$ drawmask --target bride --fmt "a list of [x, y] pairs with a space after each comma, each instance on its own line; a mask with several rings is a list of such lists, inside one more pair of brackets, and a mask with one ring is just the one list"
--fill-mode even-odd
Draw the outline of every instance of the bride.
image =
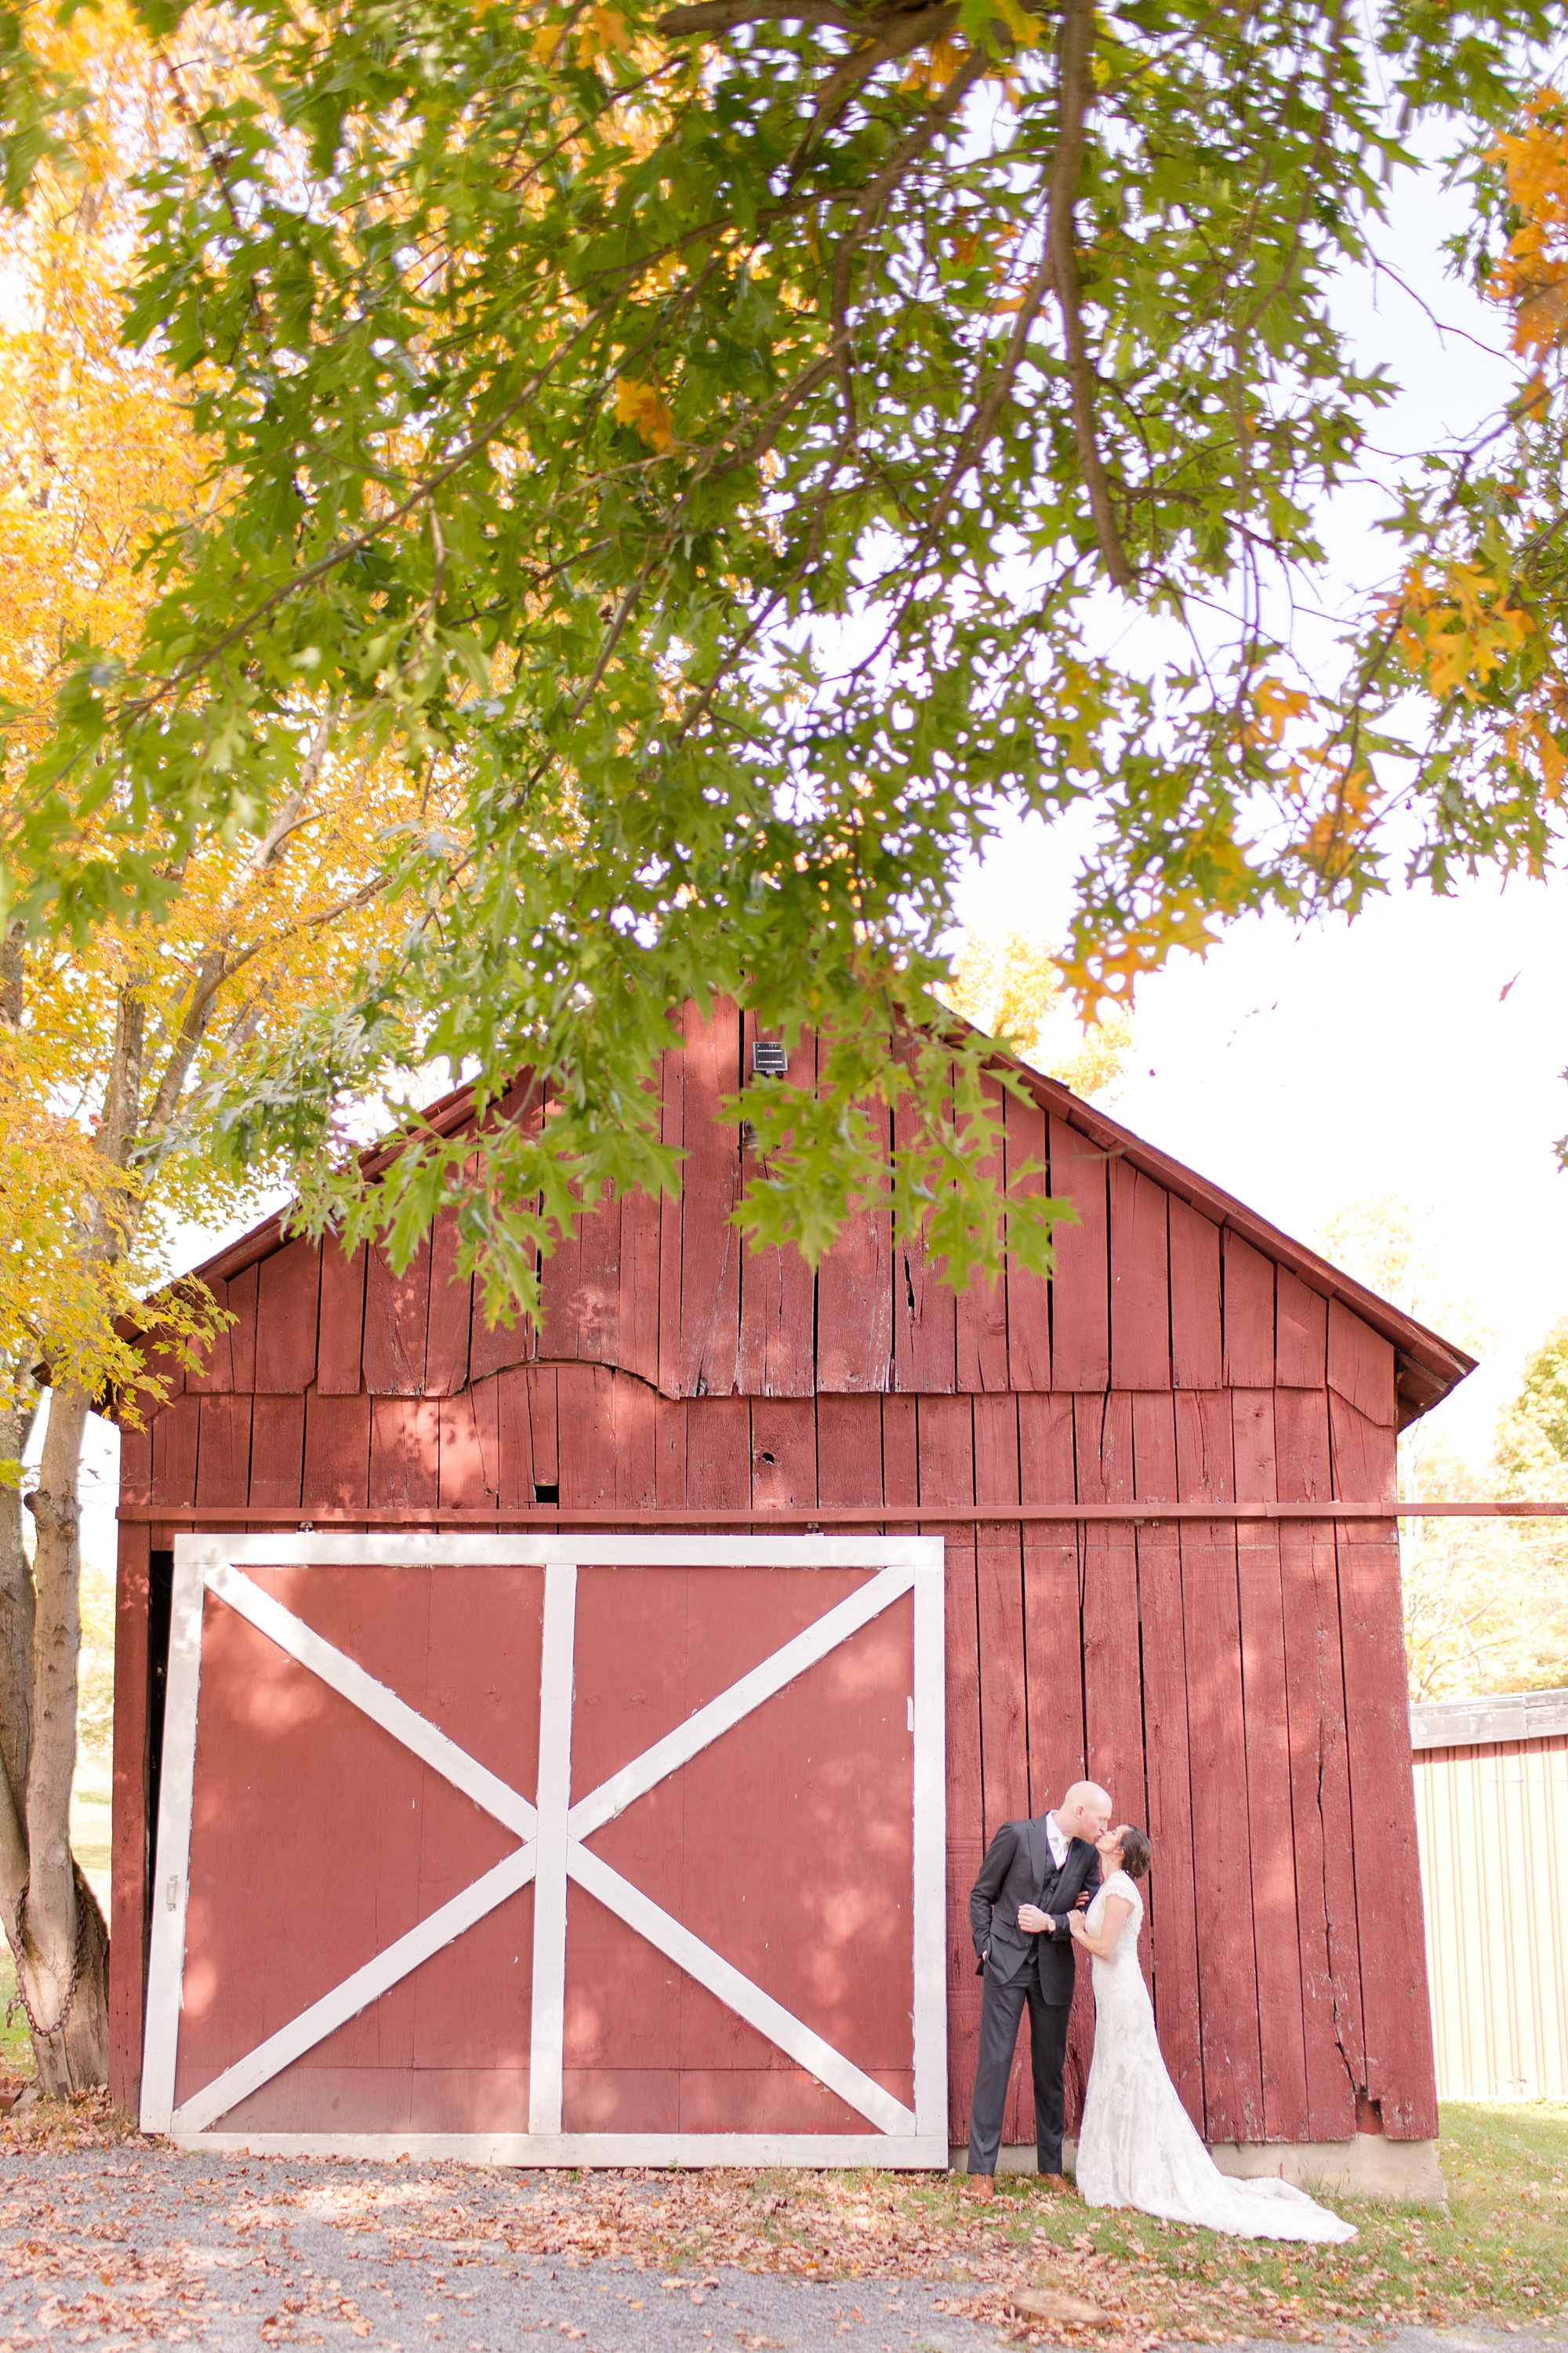
[[1184, 2108], [1163, 2063], [1137, 1950], [1144, 1906], [1136, 1883], [1148, 1871], [1152, 1845], [1143, 1831], [1121, 1824], [1098, 1840], [1102, 1885], [1085, 1914], [1069, 1915], [1072, 1935], [1092, 1956], [1097, 2028], [1077, 2158], [1077, 2187], [1089, 2206], [1132, 2207], [1164, 2219], [1234, 2235], [1297, 2241], [1342, 2242], [1355, 2238], [1356, 2229], [1278, 2178], [1237, 2179], [1220, 2173]]

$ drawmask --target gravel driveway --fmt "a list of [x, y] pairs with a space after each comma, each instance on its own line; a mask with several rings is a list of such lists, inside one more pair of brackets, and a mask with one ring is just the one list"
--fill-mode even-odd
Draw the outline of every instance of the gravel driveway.
[[524, 2175], [445, 2167], [303, 2164], [181, 2155], [130, 2146], [109, 2151], [6, 2154], [0, 2165], [0, 2353], [48, 2340], [132, 2347], [159, 2338], [226, 2347], [452, 2348], [466, 2353], [510, 2353], [521, 2337], [545, 2332], [593, 2353], [654, 2347], [703, 2353], [776, 2347], [850, 2348], [850, 2353], [963, 2353], [997, 2345], [996, 2332], [944, 2311], [941, 2284], [811, 2282], [731, 2270], [669, 2272], [631, 2261], [509, 2251], [505, 2234], [539, 2194]]
[[[453, 2348], [457, 2353], [514, 2353], [521, 2338], [544, 2334], [591, 2353], [761, 2353], [764, 2347], [807, 2353], [964, 2353], [998, 2347], [997, 2331], [965, 2316], [961, 2285], [825, 2276], [819, 2281], [727, 2268], [670, 2272], [639, 2258], [586, 2256], [537, 2227], [540, 2210], [559, 2211], [563, 2183], [553, 2176], [548, 2194], [530, 2176], [455, 2168], [191, 2157], [131, 2144], [109, 2150], [8, 2151], [0, 2163], [0, 2353], [69, 2342], [131, 2348], [155, 2340], [230, 2347]], [[1384, 2340], [1406, 2353], [1568, 2353], [1568, 2339], [1463, 2329], [1396, 2331]], [[658, 2197], [658, 2179], [627, 2189]]]

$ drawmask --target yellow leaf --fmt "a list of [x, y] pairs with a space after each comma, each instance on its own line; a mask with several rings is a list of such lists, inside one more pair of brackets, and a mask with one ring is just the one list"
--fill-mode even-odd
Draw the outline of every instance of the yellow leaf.
[[[299, 789], [294, 822], [261, 858], [269, 810], [256, 806], [226, 834], [199, 836], [182, 855], [168, 901], [156, 911], [132, 903], [66, 941], [41, 933], [23, 943], [23, 1023], [0, 1022], [0, 1402], [44, 1356], [58, 1380], [122, 1384], [129, 1412], [147, 1367], [125, 1331], [162, 1318], [173, 1353], [153, 1360], [167, 1380], [184, 1345], [229, 1321], [206, 1295], [176, 1291], [146, 1314], [136, 1303], [161, 1272], [160, 1225], [229, 1223], [255, 1188], [216, 1167], [196, 1102], [232, 1043], [277, 1041], [309, 1010], [342, 998], [358, 970], [405, 936], [409, 913], [382, 883], [388, 845], [416, 824], [462, 830], [462, 785], [435, 774], [426, 806], [412, 769], [369, 746], [323, 734], [306, 652], [278, 740], [281, 792]], [[140, 559], [161, 525], [195, 530], [222, 491], [221, 453], [195, 438], [188, 394], [153, 347], [132, 352], [121, 342], [121, 294], [141, 206], [132, 184], [149, 152], [182, 153], [171, 72], [127, 0], [101, 0], [68, 16], [37, 7], [28, 26], [49, 63], [89, 95], [67, 129], [71, 169], [45, 163], [25, 207], [0, 210], [0, 696], [19, 708], [11, 740], [24, 758], [47, 728], [64, 648], [85, 638], [121, 661], [135, 661], [159, 574]], [[97, 1149], [94, 1136], [132, 1033], [145, 1039], [139, 1128], [131, 1117], [129, 1168]], [[194, 1060], [174, 1060], [200, 974], [221, 967], [237, 940], [247, 944], [239, 968], [219, 988]], [[183, 1132], [178, 1150], [138, 1158], [164, 1085]], [[90, 857], [101, 816], [81, 813], [79, 849]], [[106, 1255], [94, 1238], [113, 1227], [118, 1245]]]
[[1018, 4], [1018, 0], [992, 0], [997, 15], [1005, 25], [1020, 47], [1030, 47], [1037, 45], [1040, 37], [1040, 26]]
[[1539, 91], [1526, 110], [1523, 130], [1500, 138], [1489, 159], [1502, 163], [1509, 194], [1519, 214], [1519, 226], [1486, 285], [1489, 298], [1513, 305], [1515, 350], [1542, 355], [1568, 334], [1568, 127], [1564, 123], [1563, 93], [1549, 87]]
[[940, 993], [944, 1002], [987, 1034], [1011, 1043], [1023, 1056], [1084, 1095], [1105, 1093], [1119, 1081], [1132, 1046], [1131, 1032], [1124, 1013], [1114, 1012], [1100, 1021], [1079, 1023], [1072, 1015], [1061, 966], [1044, 944], [1017, 930], [996, 934], [969, 929], [963, 934], [952, 976]]
[[578, 34], [578, 52], [585, 58], [629, 50], [632, 45], [631, 36], [624, 19], [615, 8], [602, 5], [590, 9]]
[[673, 415], [656, 386], [623, 378], [616, 378], [614, 412], [616, 423], [631, 424], [645, 442], [660, 453], [671, 447], [674, 438]]
[[1310, 697], [1305, 691], [1287, 686], [1281, 681], [1265, 675], [1253, 689], [1253, 702], [1258, 722], [1247, 730], [1250, 739], [1256, 742], [1270, 741], [1277, 745], [1281, 743], [1288, 722], [1305, 715], [1310, 708]]
[[900, 86], [906, 90], [923, 89], [936, 94], [946, 89], [957, 74], [969, 55], [967, 44], [961, 37], [945, 36], [933, 44], [928, 51], [917, 54], [904, 76]]

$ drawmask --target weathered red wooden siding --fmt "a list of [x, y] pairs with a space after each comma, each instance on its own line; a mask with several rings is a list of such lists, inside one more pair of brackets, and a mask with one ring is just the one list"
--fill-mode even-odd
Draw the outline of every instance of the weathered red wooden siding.
[[[727, 1217], [756, 1176], [739, 1127], [710, 1115], [750, 1070], [750, 1021], [722, 1008], [664, 1059], [665, 1135], [689, 1150], [681, 1198], [595, 1205], [548, 1267], [540, 1325], [488, 1326], [453, 1268], [449, 1225], [397, 1276], [381, 1253], [288, 1244], [227, 1279], [234, 1325], [124, 1453], [127, 1503], [293, 1509], [515, 1509], [552, 1488], [570, 1509], [888, 1507], [889, 1520], [946, 1535], [951, 2125], [964, 2137], [979, 2010], [965, 1902], [984, 1844], [1001, 1821], [1047, 1804], [1087, 1767], [1155, 1837], [1148, 1955], [1165, 2053], [1186, 2105], [1211, 2139], [1344, 2138], [1365, 2091], [1396, 2138], [1436, 2130], [1392, 1523], [1143, 1522], [1152, 1504], [1392, 1498], [1396, 1406], [1393, 1345], [1249, 1243], [1046, 1110], [1005, 1100], [1005, 1162], [1078, 1206], [1050, 1284], [1010, 1266], [1004, 1282], [955, 1303], [915, 1250], [894, 1249], [884, 1212], [862, 1213], [814, 1277], [790, 1250], [746, 1255]], [[116, 1741], [115, 2084], [135, 2095], [144, 1929], [147, 1561], [173, 1531], [126, 1526], [121, 1554]], [[1125, 1503], [1126, 1522], [943, 1525], [942, 1506]], [[1080, 2097], [1092, 2027], [1086, 1988], [1074, 2013], [1068, 2081]], [[1008, 2109], [1008, 2137], [1030, 2137], [1023, 2057]], [[784, 1084], [809, 1085], [816, 1052], [805, 1040]], [[579, 2052], [584, 2116], [597, 2063], [591, 2036]]]

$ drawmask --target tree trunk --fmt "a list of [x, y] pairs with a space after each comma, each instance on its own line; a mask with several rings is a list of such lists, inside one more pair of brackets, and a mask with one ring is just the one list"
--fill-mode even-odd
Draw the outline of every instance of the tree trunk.
[[[31, 1729], [34, 1621], [34, 1584], [23, 1541], [22, 1500], [18, 1490], [0, 1490], [0, 1763], [18, 1820], [25, 1812]], [[37, 1409], [36, 1403], [10, 1408], [0, 1404], [0, 1461], [21, 1461]]]
[[[77, 1756], [80, 1556], [78, 1494], [82, 1445], [90, 1403], [89, 1392], [62, 1377], [53, 1385], [37, 1490], [26, 1500], [34, 1515], [37, 1544], [29, 1578], [18, 1522], [0, 1535], [0, 1922], [11, 1947], [37, 2064], [36, 2093], [65, 2095], [105, 2082], [108, 2058], [107, 1962], [109, 1938], [100, 1906], [71, 1854], [69, 1813]], [[115, 1034], [94, 1146], [114, 1167], [127, 1169], [140, 1123], [146, 1009], [135, 987], [126, 986], [117, 998]], [[126, 1246], [139, 1212], [129, 1198], [117, 1214], [95, 1210], [77, 1229], [73, 1245], [89, 1260], [109, 1266]], [[0, 1026], [18, 1029], [25, 1012], [23, 934], [16, 925], [0, 931]], [[19, 1456], [26, 1433], [15, 1410], [0, 1420], [0, 1456]]]
[[69, 1852], [69, 1803], [76, 1760], [79, 1600], [79, 1472], [89, 1400], [80, 1388], [61, 1386], [52, 1392], [37, 1490], [28, 1500], [37, 1526], [31, 1744], [25, 1810], [25, 1883], [5, 1888], [6, 1923], [38, 2070], [37, 2090], [60, 2096], [101, 2083], [107, 2074], [106, 1931], [100, 1908]]
[[[0, 1490], [0, 1768], [7, 1785], [12, 1822], [0, 1828], [0, 1841], [12, 1850], [21, 1834], [30, 1750], [34, 1617], [34, 1587], [23, 1541], [20, 1490]], [[16, 1404], [0, 1403], [0, 1461], [20, 1463], [37, 1415], [39, 1391], [30, 1377], [32, 1351], [0, 1366], [0, 1397], [15, 1392]], [[0, 1030], [19, 1031], [24, 1013], [25, 927], [16, 921], [0, 930]]]

